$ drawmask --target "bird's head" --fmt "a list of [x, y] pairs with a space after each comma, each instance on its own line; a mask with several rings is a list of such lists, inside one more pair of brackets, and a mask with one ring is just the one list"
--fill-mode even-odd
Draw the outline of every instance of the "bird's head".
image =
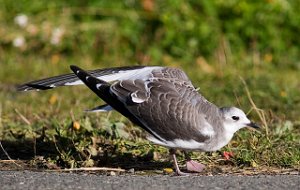
[[241, 109], [234, 107], [224, 107], [220, 109], [223, 115], [224, 120], [223, 125], [226, 131], [229, 131], [233, 133], [244, 127], [259, 128], [259, 126], [248, 119], [246, 115]]

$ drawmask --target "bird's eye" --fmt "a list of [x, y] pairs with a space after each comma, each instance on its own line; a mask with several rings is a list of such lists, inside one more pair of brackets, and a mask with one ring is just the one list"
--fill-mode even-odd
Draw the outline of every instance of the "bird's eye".
[[232, 119], [236, 121], [240, 119], [239, 118], [238, 116], [232, 116]]

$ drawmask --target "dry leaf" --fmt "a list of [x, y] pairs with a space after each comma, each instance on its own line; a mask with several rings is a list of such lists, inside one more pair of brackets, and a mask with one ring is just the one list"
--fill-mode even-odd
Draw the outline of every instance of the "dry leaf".
[[80, 123], [76, 121], [74, 121], [73, 124], [73, 129], [78, 130], [80, 129]]
[[198, 57], [196, 61], [197, 65], [199, 65], [202, 71], [208, 73], [215, 73], [215, 71], [213, 67], [207, 63], [207, 61], [202, 57]]
[[142, 6], [145, 11], [153, 12], [155, 5], [154, 0], [142, 0]]
[[58, 99], [57, 95], [55, 94], [54, 94], [50, 97], [49, 102], [51, 105], [52, 105], [56, 103]]
[[52, 54], [51, 61], [52, 64], [57, 64], [60, 60], [60, 55], [58, 54], [54, 54], [53, 56]]
[[163, 171], [165, 174], [169, 174], [173, 173], [173, 169], [171, 168], [164, 168]]
[[268, 63], [272, 62], [273, 58], [272, 54], [267, 53], [266, 55], [265, 53], [263, 60], [264, 58], [264, 61]]
[[258, 165], [253, 159], [251, 162], [251, 166], [255, 168], [259, 167], [258, 166]]

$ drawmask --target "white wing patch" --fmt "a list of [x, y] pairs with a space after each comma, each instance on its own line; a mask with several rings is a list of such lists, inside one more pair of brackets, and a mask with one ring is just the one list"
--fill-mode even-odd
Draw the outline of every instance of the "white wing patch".
[[80, 80], [79, 80], [72, 82], [68, 82], [63, 85], [67, 86], [80, 85], [85, 84]]
[[131, 95], [131, 100], [136, 103], [142, 103], [146, 101], [146, 99], [143, 99], [138, 97], [136, 92], [132, 93], [131, 93], [130, 97]]
[[[163, 67], [143, 67], [145, 68], [130, 70], [122, 71], [118, 71], [118, 72], [102, 76], [96, 78], [103, 80], [107, 82], [111, 82], [116, 81], [123, 80], [138, 79], [145, 80], [149, 78], [149, 74], [155, 69], [160, 69]], [[67, 86], [76, 85], [80, 85], [84, 83], [82, 81], [78, 79], [78, 80], [72, 82], [68, 82], [64, 84]]]
[[102, 84], [101, 83], [97, 83], [99, 84], [96, 84], [96, 88], [99, 89], [100, 88]]

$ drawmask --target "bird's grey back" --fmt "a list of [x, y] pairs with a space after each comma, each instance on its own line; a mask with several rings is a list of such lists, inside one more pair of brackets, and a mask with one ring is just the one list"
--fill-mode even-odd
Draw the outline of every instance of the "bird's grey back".
[[173, 68], [163, 68], [159, 69], [155, 69], [151, 72], [146, 80], [130, 80], [120, 81], [111, 86], [112, 92], [116, 94], [117, 97], [126, 97], [130, 101], [130, 97], [133, 92], [139, 95], [141, 99], [145, 99], [145, 101], [141, 103], [131, 103], [127, 101], [128, 105], [127, 106], [129, 111], [136, 116], [155, 133], [162, 138], [168, 141], [171, 141], [179, 138], [185, 140], [189, 140], [193, 139], [199, 142], [202, 142], [210, 138], [209, 137], [201, 133], [201, 129], [209, 125], [216, 126], [220, 125], [219, 121], [220, 117], [219, 109], [213, 104], [208, 101], [200, 94], [197, 91], [184, 72], [179, 69]]

